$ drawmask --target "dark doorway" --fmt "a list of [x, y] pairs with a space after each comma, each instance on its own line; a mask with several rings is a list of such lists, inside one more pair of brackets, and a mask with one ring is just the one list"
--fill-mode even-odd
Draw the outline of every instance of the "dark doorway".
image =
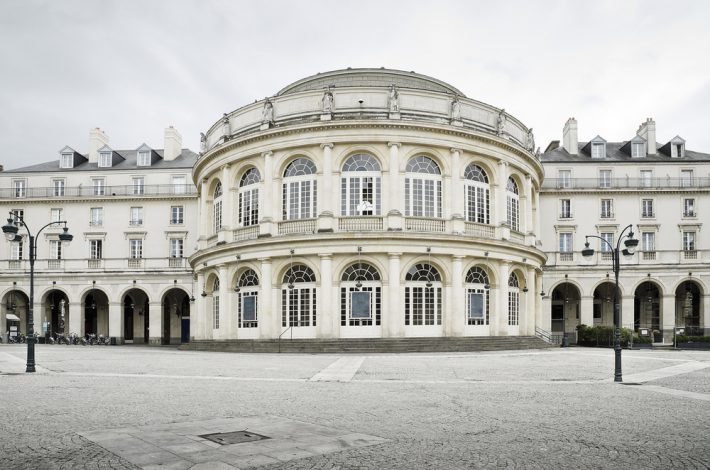
[[85, 324], [84, 328], [85, 334], [96, 334], [97, 330], [97, 308], [98, 308], [95, 297], [91, 294], [86, 297], [85, 306]]
[[149, 317], [150, 313], [149, 308], [149, 302], [147, 298], [144, 303], [144, 343], [147, 344], [149, 343], [150, 334], [149, 333]]
[[133, 319], [135, 307], [134, 301], [130, 296], [126, 296], [124, 300], [124, 306], [123, 304], [124, 314], [124, 339], [127, 341], [133, 341], [134, 337], [133, 328]]

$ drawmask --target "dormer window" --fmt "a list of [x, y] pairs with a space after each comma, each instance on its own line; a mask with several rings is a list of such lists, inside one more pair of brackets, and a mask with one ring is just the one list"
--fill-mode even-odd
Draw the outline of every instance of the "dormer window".
[[605, 158], [606, 154], [606, 148], [605, 143], [601, 142], [596, 142], [592, 143], [592, 153], [591, 151], [592, 158]]
[[684, 143], [680, 142], [678, 143], [672, 143], [671, 146], [671, 157], [674, 158], [681, 158], [685, 156], [685, 147]]
[[644, 143], [642, 142], [632, 142], [631, 145], [631, 156], [632, 158], [636, 158], [645, 157], [645, 152]]
[[151, 166], [150, 151], [146, 150], [142, 150], [138, 152], [137, 165], [140, 166]]
[[101, 167], [111, 167], [112, 165], [112, 153], [109, 151], [99, 152], [99, 161], [98, 166]]
[[62, 153], [60, 159], [60, 168], [73, 168], [73, 154], [71, 153]]

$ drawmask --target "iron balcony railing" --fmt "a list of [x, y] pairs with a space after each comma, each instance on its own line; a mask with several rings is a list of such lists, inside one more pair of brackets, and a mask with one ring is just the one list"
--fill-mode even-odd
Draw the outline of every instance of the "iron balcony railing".
[[710, 177], [700, 177], [682, 178], [665, 176], [663, 177], [641, 178], [626, 177], [606, 179], [594, 178], [545, 178], [541, 186], [541, 190], [590, 190], [594, 189], [609, 190], [627, 189], [632, 190], [645, 189], [649, 190], [660, 189], [710, 189]]
[[[84, 258], [80, 259], [36, 259], [35, 268], [39, 271], [45, 269], [54, 271], [75, 272], [81, 271], [87, 269], [97, 270], [118, 271], [130, 269], [163, 270], [167, 268], [178, 268], [182, 269], [189, 268], [186, 257], [167, 257], [165, 258], [108, 258], [88, 259]], [[12, 271], [29, 271], [30, 267], [28, 260], [25, 259], [21, 260], [5, 260], [0, 263], [0, 267]]]
[[23, 192], [19, 193], [13, 188], [0, 188], [0, 199], [48, 198], [65, 197], [69, 198], [74, 197], [103, 197], [126, 196], [180, 196], [197, 195], [197, 188], [193, 185], [180, 185], [167, 184], [163, 185], [147, 185], [143, 186], [141, 191], [137, 191], [133, 185], [109, 186], [105, 186], [97, 188], [90, 185], [82, 186], [65, 187], [62, 192], [53, 187], [29, 187]]
[[[674, 264], [686, 264], [710, 261], [710, 250], [654, 250], [650, 251], [639, 251], [632, 257], [622, 257], [621, 262], [624, 265]], [[605, 267], [610, 266], [613, 257], [612, 253], [599, 251], [589, 258], [582, 256], [581, 252], [576, 251], [574, 252], [546, 252], [547, 257], [546, 266], [600, 266]]]

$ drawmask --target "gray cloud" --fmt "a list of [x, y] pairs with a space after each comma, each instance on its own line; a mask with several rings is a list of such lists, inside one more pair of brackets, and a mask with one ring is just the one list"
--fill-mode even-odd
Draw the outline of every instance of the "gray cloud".
[[675, 1], [530, 2], [408, 1], [308, 2], [156, 1], [31, 1], [11, 0], [0, 3], [0, 60], [4, 67], [0, 82], [0, 145], [4, 151], [0, 163], [9, 169], [58, 158], [57, 151], [66, 144], [85, 152], [90, 128], [98, 126], [107, 132], [114, 148], [135, 148], [143, 142], [162, 148], [162, 129], [172, 124], [182, 132], [185, 145], [197, 150], [199, 135], [225, 112], [275, 93], [289, 83], [320, 71], [348, 67], [386, 67], [417, 71], [451, 83], [472, 98], [505, 108], [534, 129], [540, 146], [559, 138], [566, 117], [577, 116], [582, 140], [599, 134], [609, 140], [627, 140], [647, 116], [657, 120], [659, 141], [681, 134], [691, 149], [710, 152], [710, 139], [701, 112], [710, 105], [710, 62], [704, 59], [710, 40], [710, 32], [703, 23], [710, 13], [709, 2]]

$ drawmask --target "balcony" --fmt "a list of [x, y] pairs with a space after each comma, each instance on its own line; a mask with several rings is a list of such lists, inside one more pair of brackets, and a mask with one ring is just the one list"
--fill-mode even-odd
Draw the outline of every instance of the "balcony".
[[179, 257], [172, 257], [168, 259], [170, 268], [181, 268], [185, 266], [185, 258]]
[[90, 269], [99, 269], [103, 267], [103, 260], [101, 259], [88, 259], [87, 262], [87, 268]]
[[278, 235], [284, 235], [300, 233], [315, 233], [316, 229], [316, 219], [300, 219], [298, 220], [291, 220], [278, 222]]
[[259, 226], [254, 224], [253, 226], [249, 226], [237, 229], [233, 231], [233, 241], [237, 241], [257, 239], [259, 234]]
[[[91, 259], [82, 258], [80, 259], [63, 259], [59, 260], [51, 259], [37, 259], [35, 266], [36, 272], [41, 272], [45, 270], [59, 271], [76, 273], [89, 269], [93, 271], [99, 270], [103, 270], [114, 273], [136, 269], [144, 269], [148, 271], [163, 271], [167, 269], [183, 270], [190, 269], [188, 264], [186, 258], [176, 258], [165, 257], [161, 258], [113, 258]], [[3, 264], [2, 267], [6, 267], [11, 270], [28, 272], [30, 268], [28, 260], [8, 260], [7, 265]]]
[[50, 270], [57, 270], [62, 269], [63, 264], [63, 260], [59, 259], [49, 259], [51, 260], [47, 260], [47, 269]]
[[[639, 265], [658, 265], [663, 266], [685, 264], [694, 264], [706, 262], [710, 257], [710, 250], [655, 250], [653, 251], [639, 251], [634, 255], [630, 257], [621, 256], [621, 264], [630, 266]], [[610, 269], [613, 254], [597, 252], [594, 256], [587, 258], [583, 257], [580, 252], [546, 252], [548, 259], [545, 266], [563, 266], [567, 267], [575, 265], [582, 269], [597, 266], [601, 269]]]
[[446, 229], [445, 221], [441, 219], [424, 218], [416, 217], [405, 217], [405, 226], [407, 231], [418, 232], [433, 232], [444, 233]]
[[128, 268], [141, 268], [143, 264], [142, 261], [144, 261], [140, 258], [130, 258], [127, 260], [128, 264]]
[[469, 236], [472, 236], [482, 238], [495, 238], [495, 227], [488, 225], [471, 222], [465, 222], [464, 228], [464, 233]]
[[[195, 196], [197, 192], [195, 185], [177, 185], [167, 184], [165, 185], [146, 185], [142, 194], [135, 194], [133, 185], [111, 186], [105, 186], [99, 189], [92, 186], [84, 186], [66, 187], [64, 191], [64, 197], [69, 198], [92, 197], [108, 198], [115, 197], [135, 197], [158, 196]], [[14, 188], [0, 188], [0, 199], [14, 199], [18, 198], [37, 199], [45, 199], [56, 198], [56, 192], [54, 187], [28, 187], [20, 196]]]
[[383, 221], [383, 217], [373, 216], [365, 216], [361, 217], [343, 217], [338, 220], [338, 227], [340, 231], [353, 232], [363, 232], [382, 231], [384, 226]]
[[129, 223], [130, 226], [142, 226], [143, 224], [143, 220], [141, 219], [133, 219], [135, 220], [130, 220]]
[[710, 189], [710, 177], [688, 178], [659, 177], [649, 178], [625, 178], [598, 179], [600, 178], [546, 178], [541, 187], [541, 191], [550, 190], [558, 191], [561, 190], [632, 190], [645, 189], [652, 190], [693, 189]]

